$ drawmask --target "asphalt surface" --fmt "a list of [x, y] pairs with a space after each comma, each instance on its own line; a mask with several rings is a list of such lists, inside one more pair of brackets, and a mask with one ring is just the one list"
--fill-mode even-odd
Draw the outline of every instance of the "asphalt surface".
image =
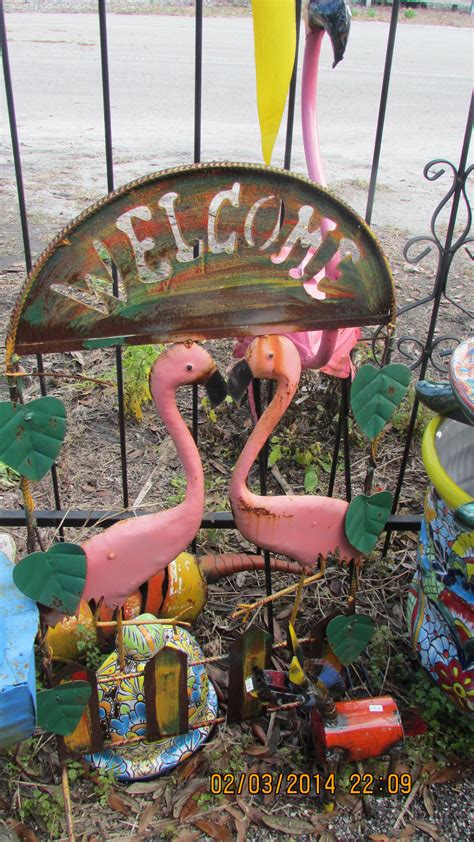
[[[9, 48], [33, 249], [37, 252], [66, 222], [106, 192], [98, 19], [93, 14], [12, 14], [7, 15]], [[423, 177], [424, 164], [437, 156], [458, 162], [465, 127], [472, 81], [472, 29], [400, 24], [398, 28], [373, 221], [374, 227], [391, 224], [412, 234], [427, 232], [432, 211], [449, 185], [447, 176], [430, 185]], [[108, 20], [112, 114], [116, 186], [153, 171], [193, 161], [194, 25], [193, 18], [111, 14]], [[364, 216], [389, 25], [354, 21], [345, 60], [332, 71], [332, 53], [327, 37], [323, 46], [319, 89], [320, 137], [328, 184]], [[204, 25], [202, 160], [261, 161], [256, 104], [251, 18], [205, 18]], [[11, 147], [4, 100], [1, 111], [0, 175], [2, 187], [0, 210], [4, 223], [2, 266], [21, 255]], [[305, 172], [299, 113], [296, 117], [292, 167], [296, 171]], [[282, 166], [285, 131], [281, 130], [272, 163]]]

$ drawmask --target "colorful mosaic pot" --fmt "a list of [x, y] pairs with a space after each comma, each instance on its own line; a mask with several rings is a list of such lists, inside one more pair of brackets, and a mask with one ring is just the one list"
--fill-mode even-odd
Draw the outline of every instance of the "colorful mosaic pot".
[[[150, 619], [150, 625], [124, 626], [125, 668], [122, 673], [143, 673], [147, 662], [165, 645], [185, 652], [188, 657], [187, 681], [189, 704], [189, 723], [211, 720], [216, 716], [218, 706], [216, 693], [203, 664], [190, 667], [189, 663], [204, 658], [202, 651], [193, 637], [185, 629], [174, 626], [152, 624], [155, 619], [152, 615], [142, 615], [140, 619]], [[203, 726], [191, 730], [185, 734], [150, 742], [142, 741], [92, 754], [85, 757], [95, 768], [111, 771], [119, 781], [143, 780], [168, 772], [202, 746], [213, 726]], [[96, 673], [99, 678], [110, 678], [110, 683], [99, 683], [99, 704], [102, 726], [108, 739], [117, 741], [146, 734], [144, 680], [142, 675], [121, 678], [117, 683], [112, 680], [120, 671], [118, 653], [110, 654]]]
[[454, 516], [456, 509], [474, 499], [474, 427], [437, 415], [429, 424], [424, 434], [422, 447], [423, 461], [431, 482], [426, 498], [417, 556], [417, 570], [409, 591], [407, 616], [412, 644], [419, 661], [439, 687], [445, 692], [464, 714], [474, 717], [474, 532], [457, 523]]

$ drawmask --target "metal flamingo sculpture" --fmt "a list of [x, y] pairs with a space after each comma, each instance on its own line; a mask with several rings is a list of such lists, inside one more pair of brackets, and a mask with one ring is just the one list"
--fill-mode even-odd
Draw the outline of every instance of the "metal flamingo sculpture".
[[[334, 66], [343, 58], [349, 34], [351, 15], [345, 0], [309, 0], [307, 11], [307, 29], [302, 79], [301, 109], [304, 147], [309, 177], [322, 186], [327, 186], [321, 156], [317, 117], [318, 73], [322, 41], [326, 31], [332, 43], [334, 54]], [[338, 330], [291, 332], [283, 335], [288, 336], [298, 349], [303, 369], [315, 369], [339, 378], [348, 377], [352, 372], [350, 352], [360, 337], [360, 328], [343, 328]], [[304, 285], [307, 292], [315, 297], [325, 297], [318, 290], [318, 283], [325, 276], [334, 281], [338, 276], [337, 267], [341, 256], [337, 252], [319, 275], [307, 281]], [[257, 36], [260, 32], [262, 41], [269, 26], [274, 23], [275, 9], [267, 3], [267, 19], [265, 25], [259, 20], [259, 31], [255, 30], [256, 52], [257, 57]], [[248, 336], [235, 345], [234, 356], [243, 357], [253, 338]], [[303, 277], [305, 267], [315, 252], [311, 247], [300, 266], [289, 273], [296, 277]], [[321, 237], [336, 227], [330, 219], [323, 218], [321, 222]], [[263, 84], [258, 79], [269, 69], [260, 58], [260, 68], [257, 60], [257, 91]], [[278, 68], [278, 53], [276, 49], [273, 56], [268, 54], [268, 44], [266, 47], [267, 65], [272, 57]], [[294, 43], [292, 38], [289, 44], [285, 43], [286, 53], [292, 49], [294, 55]], [[270, 88], [264, 91], [269, 101], [273, 92]], [[263, 144], [264, 120], [260, 117]], [[257, 5], [254, 0], [254, 19]], [[278, 256], [283, 259], [286, 255], [282, 253]], [[270, 100], [268, 110], [272, 113]]]
[[82, 598], [87, 601], [94, 599], [96, 603], [102, 598], [109, 607], [121, 607], [131, 593], [152, 576], [165, 567], [181, 552], [187, 548], [199, 529], [204, 507], [204, 477], [200, 456], [192, 436], [176, 405], [176, 391], [180, 386], [204, 383], [212, 403], [217, 404], [226, 396], [225, 385], [213, 359], [207, 351], [191, 341], [172, 345], [154, 363], [150, 376], [150, 390], [158, 412], [175, 445], [186, 475], [187, 485], [184, 502], [167, 510], [120, 522], [87, 540], [83, 545], [87, 560], [87, 575]]
[[[289, 406], [297, 388], [301, 370], [300, 356], [294, 345], [288, 338], [279, 336], [256, 337], [248, 349], [245, 359], [235, 365], [228, 380], [229, 391], [236, 401], [240, 399], [251, 378], [276, 380], [277, 386], [273, 399], [255, 426], [239, 457], [232, 476], [229, 491], [231, 505], [237, 527], [246, 539], [265, 549], [284, 554], [301, 566], [303, 572], [314, 567], [320, 556], [324, 559], [338, 549], [340, 558], [358, 561], [361, 554], [347, 540], [344, 529], [344, 519], [349, 504], [339, 499], [313, 495], [264, 496], [252, 493], [247, 485], [249, 472], [260, 451]], [[299, 601], [303, 581], [302, 577], [298, 592], [292, 619]]]

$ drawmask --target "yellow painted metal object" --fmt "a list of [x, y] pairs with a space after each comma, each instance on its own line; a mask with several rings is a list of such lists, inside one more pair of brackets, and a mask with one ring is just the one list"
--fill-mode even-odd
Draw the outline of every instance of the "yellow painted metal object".
[[263, 157], [266, 164], [270, 164], [274, 145], [281, 122], [295, 60], [296, 37], [295, 5], [293, 0], [252, 0], [257, 90], [257, 102], [262, 144]]
[[207, 584], [203, 577], [195, 556], [183, 551], [168, 568], [168, 589], [158, 616], [163, 619], [178, 617], [182, 620], [189, 621], [194, 621], [202, 610], [207, 598]]
[[442, 466], [439, 455], [439, 446], [437, 449], [437, 442], [442, 435], [441, 425], [444, 420], [443, 416], [437, 415], [431, 421], [428, 425], [424, 433], [422, 443], [422, 452], [423, 462], [431, 482], [438, 493], [447, 505], [454, 510], [469, 502], [473, 499], [453, 480]]
[[53, 628], [49, 628], [46, 637], [47, 645], [52, 649], [52, 657], [55, 659], [64, 659], [72, 661], [77, 661], [79, 655], [78, 642], [81, 638], [81, 629], [77, 628], [84, 625], [96, 638], [96, 633], [93, 615], [88, 603], [83, 600], [80, 601], [78, 616], [75, 615], [67, 617]]

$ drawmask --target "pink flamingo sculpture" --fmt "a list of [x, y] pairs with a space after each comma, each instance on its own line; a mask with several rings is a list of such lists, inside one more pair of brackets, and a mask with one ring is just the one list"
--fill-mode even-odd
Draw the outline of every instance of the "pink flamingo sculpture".
[[[319, 63], [322, 43], [325, 31], [331, 39], [334, 55], [334, 67], [343, 58], [349, 34], [351, 15], [345, 0], [309, 0], [306, 19], [307, 28], [302, 79], [302, 90], [301, 109], [304, 147], [309, 177], [322, 186], [327, 186], [321, 157], [317, 118], [317, 96]], [[343, 328], [338, 330], [295, 332], [286, 334], [298, 349], [303, 369], [318, 369], [330, 375], [341, 378], [347, 377], [352, 371], [350, 352], [360, 337], [360, 328]], [[325, 297], [318, 289], [319, 282], [325, 275], [332, 280], [338, 279], [337, 266], [340, 260], [340, 254], [336, 253], [321, 273], [304, 283], [306, 291], [314, 297]], [[253, 338], [249, 335], [235, 345], [234, 352], [235, 357], [243, 357]], [[297, 269], [291, 270], [290, 274], [295, 277], [303, 277], [305, 267], [314, 254], [315, 249], [309, 249], [305, 259]], [[324, 218], [321, 223], [322, 238], [336, 226], [331, 220]], [[287, 255], [282, 250], [276, 259], [283, 260]], [[268, 14], [273, 15], [275, 11], [269, 8]]]
[[93, 599], [97, 603], [103, 597], [105, 603], [113, 608], [122, 606], [129, 595], [152, 576], [165, 567], [181, 552], [185, 550], [198, 531], [204, 507], [204, 477], [199, 452], [191, 434], [177, 407], [176, 391], [179, 386], [204, 383], [212, 403], [216, 406], [226, 395], [225, 383], [208, 351], [190, 341], [173, 345], [164, 352], [153, 365], [150, 376], [150, 390], [158, 412], [174, 442], [186, 474], [187, 486], [184, 501], [171, 509], [120, 522], [87, 540], [83, 545], [87, 560], [87, 576], [82, 598], [87, 601]]
[[344, 519], [349, 504], [339, 499], [313, 495], [261, 496], [250, 491], [247, 485], [249, 472], [260, 451], [289, 406], [297, 388], [301, 371], [301, 362], [297, 349], [287, 337], [275, 336], [256, 337], [247, 350], [245, 359], [235, 365], [228, 380], [229, 393], [238, 402], [251, 379], [276, 379], [277, 387], [273, 399], [256, 424], [237, 462], [230, 482], [229, 495], [236, 526], [245, 538], [262, 548], [283, 554], [299, 564], [303, 570], [292, 616], [293, 623], [299, 602], [306, 570], [314, 567], [320, 555], [323, 559], [339, 550], [340, 559], [359, 561], [360, 553], [347, 540], [344, 529]]

